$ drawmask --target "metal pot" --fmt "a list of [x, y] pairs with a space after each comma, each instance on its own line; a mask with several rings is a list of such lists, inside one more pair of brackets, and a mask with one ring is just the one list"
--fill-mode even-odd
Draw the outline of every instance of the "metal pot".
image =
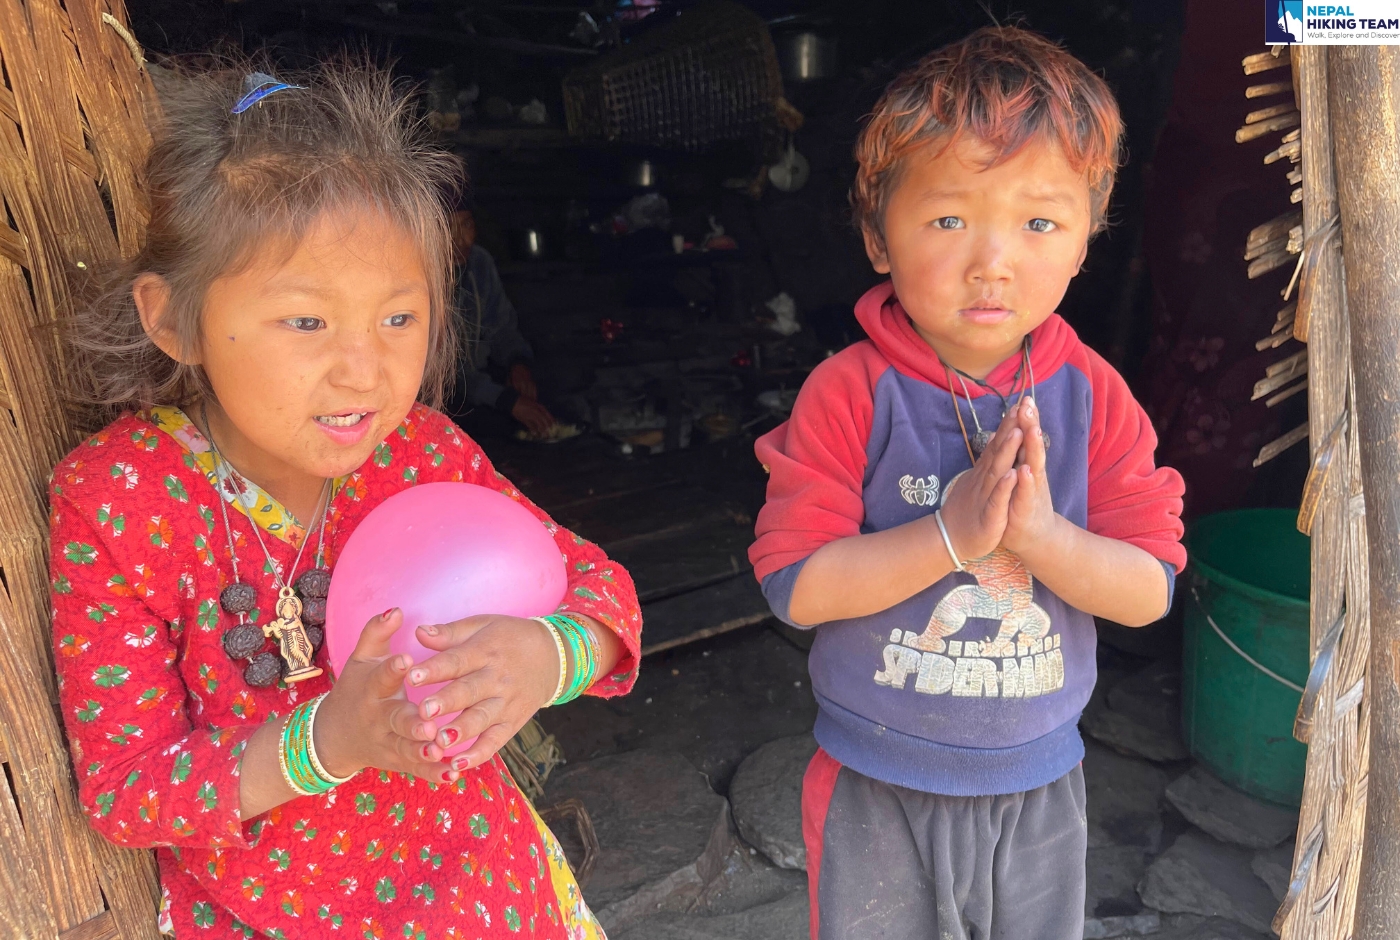
[[781, 34], [777, 39], [778, 52], [785, 80], [801, 83], [829, 78], [835, 74], [837, 54], [836, 41], [809, 30]]
[[547, 257], [547, 247], [545, 236], [538, 228], [530, 227], [518, 232], [515, 246], [518, 257], [531, 260], [539, 260]]
[[625, 177], [627, 185], [638, 188], [647, 189], [655, 188], [658, 184], [659, 174], [659, 166], [652, 160], [643, 158], [631, 161], [627, 164]]
[[790, 140], [786, 151], [779, 161], [768, 168], [768, 179], [778, 190], [785, 192], [794, 192], [801, 189], [806, 183], [810, 175], [810, 165], [806, 158], [795, 150], [794, 144]]

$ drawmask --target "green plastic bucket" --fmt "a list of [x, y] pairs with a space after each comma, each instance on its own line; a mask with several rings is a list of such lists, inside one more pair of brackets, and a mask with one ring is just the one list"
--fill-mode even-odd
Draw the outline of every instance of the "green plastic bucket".
[[1241, 510], [1210, 515], [1197, 520], [1188, 531], [1189, 572], [1177, 590], [1184, 591], [1183, 733], [1191, 753], [1225, 782], [1260, 799], [1292, 807], [1300, 805], [1303, 788], [1306, 748], [1291, 735], [1309, 665], [1310, 540], [1296, 530], [1296, 510]]

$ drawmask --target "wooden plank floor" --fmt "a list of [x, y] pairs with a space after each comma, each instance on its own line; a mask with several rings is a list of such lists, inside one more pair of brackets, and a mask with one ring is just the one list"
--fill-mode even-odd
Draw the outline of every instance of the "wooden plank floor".
[[507, 441], [483, 441], [497, 468], [561, 524], [597, 543], [631, 573], [644, 607], [643, 653], [667, 649], [762, 621], [771, 615], [748, 564], [747, 550], [753, 539], [753, 518], [762, 503], [765, 478], [752, 453], [752, 441], [742, 438], [659, 455], [622, 457], [613, 446], [598, 438], [582, 438], [547, 447]]

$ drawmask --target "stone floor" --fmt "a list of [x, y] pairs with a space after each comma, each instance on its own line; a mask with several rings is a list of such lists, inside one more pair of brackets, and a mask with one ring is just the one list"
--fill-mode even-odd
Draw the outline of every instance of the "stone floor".
[[[594, 823], [602, 851], [584, 893], [614, 940], [807, 940], [809, 911], [799, 806], [802, 771], [816, 746], [809, 733], [816, 709], [807, 682], [805, 651], [775, 630], [762, 625], [647, 659], [633, 695], [611, 701], [583, 700], [541, 717], [570, 760], [550, 778], [544, 805], [573, 796], [583, 801]], [[1154, 661], [1104, 648], [1100, 656], [1100, 684], [1083, 720], [1089, 835], [1085, 937], [1172, 940], [1262, 940], [1287, 887], [1297, 813], [1254, 801], [1222, 784], [1188, 758], [1178, 729], [1179, 679], [1172, 656]], [[559, 833], [572, 856], [582, 849]]]

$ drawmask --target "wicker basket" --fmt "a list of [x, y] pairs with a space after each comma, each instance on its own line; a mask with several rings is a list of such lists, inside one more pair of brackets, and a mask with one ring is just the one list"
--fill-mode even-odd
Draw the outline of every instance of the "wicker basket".
[[569, 132], [576, 136], [695, 151], [725, 140], [747, 140], [763, 145], [776, 129], [776, 108], [783, 91], [776, 54], [765, 23], [750, 10], [726, 0], [719, 0], [692, 9], [673, 23], [649, 33], [634, 44], [567, 75], [562, 88]]
[[56, 709], [57, 691], [51, 651], [46, 546], [46, 481], [55, 463], [75, 442], [55, 380], [61, 363], [53, 323], [86, 267], [136, 252], [149, 214], [136, 177], [150, 142], [143, 113], [152, 91], [120, 0], [0, 0], [0, 53], [9, 87], [0, 89], [0, 190], [6, 210], [0, 238], [0, 404], [7, 411], [0, 423], [0, 756], [6, 770], [0, 784], [0, 936], [32, 938], [154, 938], [157, 889], [152, 853], [118, 849], [92, 832], [77, 803], [69, 755]]
[[501, 751], [501, 755], [518, 786], [533, 803], [538, 803], [544, 795], [545, 784], [553, 770], [564, 761], [563, 753], [554, 736], [547, 734], [537, 720], [531, 719]]

